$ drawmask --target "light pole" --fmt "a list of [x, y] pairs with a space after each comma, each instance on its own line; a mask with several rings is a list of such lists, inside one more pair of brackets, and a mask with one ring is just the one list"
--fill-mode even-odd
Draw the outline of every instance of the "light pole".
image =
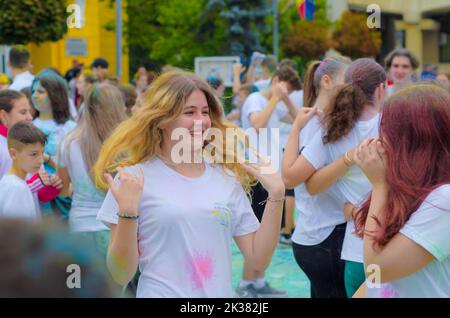
[[122, 75], [122, 0], [116, 0], [116, 76], [118, 80], [120, 80]]
[[276, 60], [278, 60], [278, 56], [279, 38], [279, 19], [278, 4], [278, 0], [272, 0], [273, 9], [274, 17], [273, 36], [273, 55], [275, 56]]

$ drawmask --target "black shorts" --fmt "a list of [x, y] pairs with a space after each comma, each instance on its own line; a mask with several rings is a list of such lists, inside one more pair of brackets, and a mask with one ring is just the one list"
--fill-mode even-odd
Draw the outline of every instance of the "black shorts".
[[[265, 207], [265, 200], [267, 199], [268, 193], [263, 187], [260, 183], [259, 183], [252, 187], [252, 201], [251, 205], [255, 215], [259, 221], [260, 222], [261, 222]], [[264, 202], [263, 205], [259, 203]]]
[[291, 197], [295, 197], [295, 194], [294, 189], [286, 189], [285, 194], [286, 198], [287, 196]]

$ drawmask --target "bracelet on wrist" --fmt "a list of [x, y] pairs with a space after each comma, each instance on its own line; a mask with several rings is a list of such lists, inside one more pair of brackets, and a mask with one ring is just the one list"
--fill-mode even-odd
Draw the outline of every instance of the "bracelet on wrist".
[[268, 202], [278, 203], [282, 202], [281, 203], [285, 201], [285, 196], [284, 196], [280, 198], [271, 198], [269, 195], [266, 200], [259, 202], [259, 205], [262, 205]]
[[122, 213], [118, 212], [117, 215], [119, 218], [130, 219], [137, 220], [139, 217], [139, 215], [132, 215], [124, 213]]
[[344, 163], [345, 163], [347, 167], [351, 167], [354, 163], [352, 159], [350, 157], [349, 159], [348, 152], [345, 152], [343, 159], [344, 159]]

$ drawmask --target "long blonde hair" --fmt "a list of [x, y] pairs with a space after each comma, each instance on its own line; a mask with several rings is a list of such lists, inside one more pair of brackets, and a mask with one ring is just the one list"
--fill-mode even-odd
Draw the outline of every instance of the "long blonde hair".
[[69, 152], [70, 150], [70, 143], [75, 140], [79, 141], [83, 158], [87, 169], [93, 181], [94, 176], [91, 170], [97, 160], [102, 143], [108, 138], [111, 133], [117, 126], [121, 122], [126, 118], [124, 100], [122, 94], [119, 89], [110, 84], [102, 83], [96, 84], [89, 90], [84, 109], [83, 114], [79, 123], [75, 129], [68, 135], [67, 142], [64, 143], [67, 150], [67, 158], [70, 158]]
[[[211, 127], [221, 130], [223, 139], [219, 144], [223, 146], [214, 148], [223, 160], [221, 164], [225, 171], [229, 169], [241, 183], [246, 191], [250, 191], [250, 187], [254, 182], [254, 178], [243, 169], [238, 162], [235, 147], [230, 147], [230, 142], [225, 142], [226, 128], [239, 128], [224, 119], [222, 109], [208, 84], [193, 73], [181, 71], [170, 71], [159, 76], [149, 87], [143, 96], [142, 105], [135, 114], [120, 124], [102, 146], [98, 159], [93, 169], [97, 187], [106, 190], [108, 187], [103, 176], [104, 171], [113, 172], [119, 166], [129, 166], [138, 164], [153, 158], [160, 153], [160, 149], [163, 138], [161, 125], [168, 122], [173, 121], [182, 115], [183, 109], [189, 97], [194, 91], [199, 90], [204, 93], [210, 110]], [[239, 132], [238, 142], [243, 141], [244, 146], [249, 144], [245, 139], [243, 131]], [[226, 162], [225, 157], [229, 158], [231, 154], [234, 159], [230, 164]]]

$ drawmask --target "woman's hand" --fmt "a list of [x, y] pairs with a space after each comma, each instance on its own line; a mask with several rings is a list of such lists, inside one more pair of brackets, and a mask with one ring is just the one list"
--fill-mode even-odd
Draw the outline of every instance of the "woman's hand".
[[377, 139], [367, 139], [360, 144], [357, 148], [354, 154], [353, 159], [367, 177], [374, 187], [383, 186], [387, 186], [386, 176], [386, 172], [388, 159], [384, 148], [381, 142]]
[[139, 215], [139, 206], [144, 183], [144, 174], [142, 168], [139, 172], [139, 176], [136, 176], [125, 171], [122, 167], [117, 167], [118, 175], [118, 179], [120, 182], [120, 186], [117, 185], [112, 177], [109, 173], [105, 173], [104, 176], [109, 186], [111, 191], [119, 206], [120, 212], [130, 215]]
[[294, 125], [300, 129], [304, 128], [304, 127], [309, 121], [313, 116], [317, 114], [317, 108], [313, 107], [314, 108], [308, 108], [302, 107], [302, 108], [298, 110], [297, 115], [294, 121]]
[[277, 169], [273, 167], [270, 161], [265, 157], [259, 154], [254, 151], [259, 158], [261, 159], [262, 163], [255, 164], [243, 163], [241, 164], [245, 171], [253, 175], [261, 184], [268, 193], [270, 197], [276, 199], [284, 197], [285, 193], [285, 187], [281, 177], [277, 172]]

